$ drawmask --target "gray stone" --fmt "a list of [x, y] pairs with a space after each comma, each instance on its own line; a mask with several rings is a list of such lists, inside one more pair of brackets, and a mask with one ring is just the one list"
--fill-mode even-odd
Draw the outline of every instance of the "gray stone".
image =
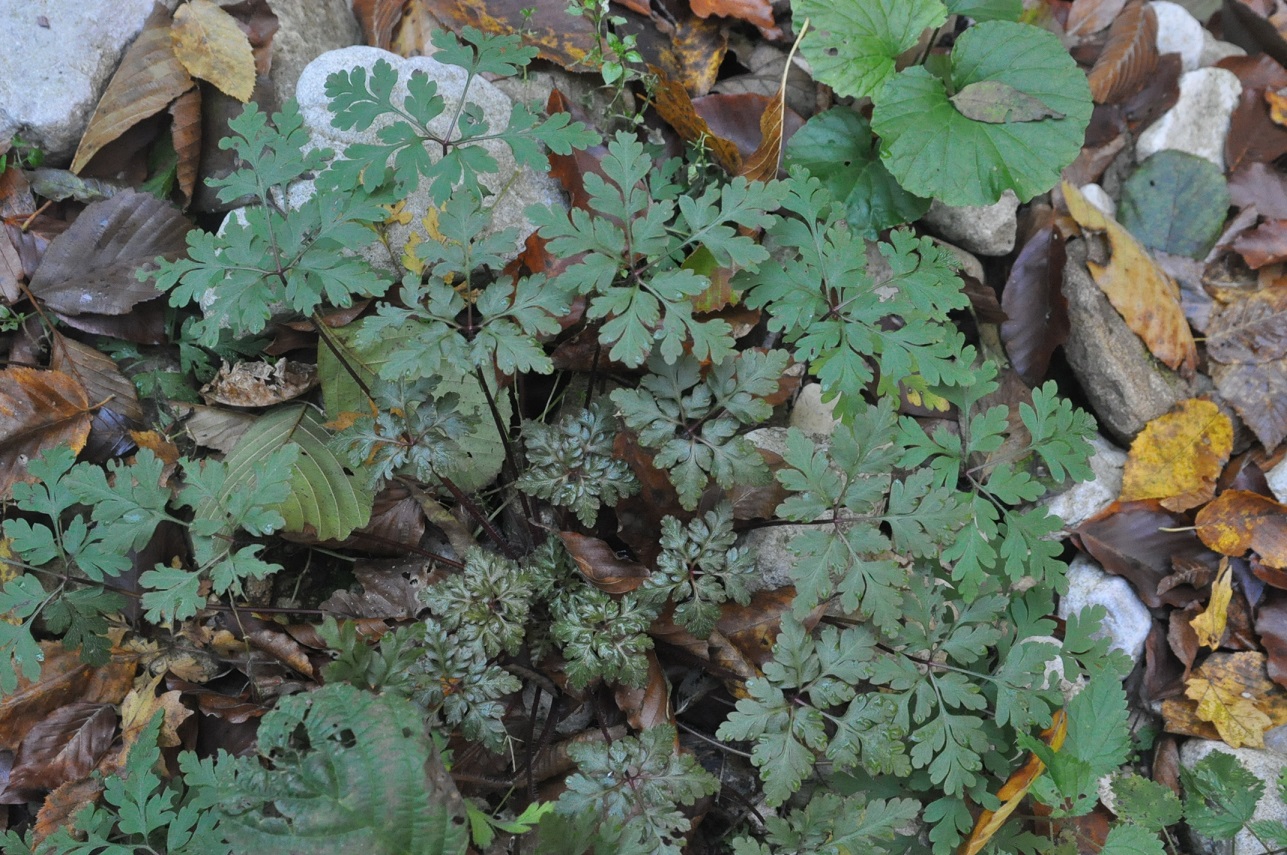
[[838, 423], [834, 413], [836, 400], [826, 403], [821, 401], [821, 386], [817, 383], [810, 383], [803, 386], [793, 405], [790, 418], [790, 425], [810, 435], [821, 437], [829, 437]]
[[[6, 141], [16, 134], [43, 149], [51, 166], [69, 163], [96, 105], [127, 47], [138, 34], [155, 5], [153, 0], [83, 0], [73, 3], [56, 0], [16, 0], [0, 3], [0, 138]], [[168, 0], [163, 5], [173, 8], [178, 0]]]
[[1157, 20], [1157, 29], [1156, 44], [1159, 53], [1180, 53], [1183, 72], [1191, 71], [1199, 67], [1204, 43], [1203, 35], [1205, 30], [1189, 11], [1179, 4], [1165, 0], [1156, 0], [1150, 3]]
[[994, 205], [952, 207], [935, 200], [922, 220], [927, 228], [945, 239], [977, 255], [996, 256], [1008, 254], [1014, 247], [1017, 230], [1017, 212], [1019, 201], [1013, 191], [1007, 190]]
[[1127, 454], [1100, 435], [1091, 440], [1094, 451], [1089, 462], [1094, 475], [1091, 480], [1076, 484], [1046, 501], [1047, 510], [1062, 521], [1065, 529], [1072, 529], [1096, 515], [1117, 499], [1121, 491], [1122, 478]]
[[324, 53], [362, 43], [361, 29], [351, 10], [348, 0], [268, 0], [269, 6], [278, 19], [278, 29], [272, 39], [272, 64], [269, 75], [279, 103], [283, 102], [294, 94], [299, 77], [309, 63]]
[[1265, 473], [1268, 485], [1276, 498], [1279, 502], [1287, 503], [1287, 460], [1284, 460]]
[[1108, 638], [1113, 649], [1121, 650], [1137, 662], [1142, 655], [1146, 639], [1152, 627], [1151, 614], [1124, 578], [1108, 575], [1088, 557], [1078, 555], [1071, 564], [1067, 573], [1068, 591], [1060, 600], [1057, 614], [1062, 620], [1091, 606], [1100, 605], [1106, 609], [1107, 614], [1097, 635]]
[[[740, 535], [737, 542], [738, 547], [746, 550], [753, 556], [757, 575], [748, 584], [749, 590], [777, 590], [795, 584], [790, 572], [798, 560], [789, 549], [789, 542], [796, 536], [810, 530], [809, 526], [797, 525], [775, 526], [749, 530]], [[770, 427], [753, 430], [745, 436], [756, 447], [782, 455], [786, 451], [788, 428]], [[824, 439], [819, 444], [824, 448], [826, 444]]]
[[1239, 46], [1216, 38], [1204, 27], [1202, 33], [1204, 42], [1198, 65], [1203, 68], [1215, 65], [1223, 59], [1232, 56], [1246, 56], [1246, 50]]
[[[1192, 769], [1204, 758], [1217, 751], [1232, 755], [1250, 772], [1265, 784], [1265, 790], [1253, 815], [1253, 821], [1287, 823], [1287, 806], [1277, 795], [1277, 779], [1287, 767], [1287, 755], [1266, 750], [1247, 748], [1235, 749], [1220, 741], [1189, 739], [1180, 748], [1180, 764], [1182, 768]], [[1235, 836], [1232, 849], [1233, 855], [1260, 855], [1269, 851], [1262, 846], [1249, 831], [1244, 829]]]
[[[404, 58], [376, 48], [356, 46], [325, 53], [309, 64], [300, 77], [296, 92], [302, 115], [314, 145], [342, 152], [349, 144], [376, 141], [378, 131], [392, 123], [391, 117], [382, 117], [365, 131], [343, 131], [332, 126], [324, 82], [331, 73], [362, 67], [371, 70], [380, 59], [389, 62], [400, 75], [393, 96], [397, 103], [407, 96], [406, 82], [414, 71], [424, 72], [437, 83], [438, 91], [447, 102], [447, 109], [429, 125], [430, 129], [445, 136], [466, 80], [465, 70], [424, 57]], [[517, 229], [516, 250], [533, 228], [524, 211], [531, 205], [567, 207], [558, 184], [546, 173], [518, 167], [507, 145], [495, 139], [481, 144], [496, 161], [500, 172], [482, 178], [484, 184], [499, 192], [487, 200], [493, 219], [485, 235], [511, 227]], [[431, 205], [427, 188], [419, 188], [406, 201], [404, 211], [412, 216], [409, 224], [394, 223], [388, 228], [389, 251], [377, 246], [371, 262], [389, 269], [390, 255], [399, 260], [409, 237], [414, 230], [425, 236], [421, 220]], [[485, 122], [492, 128], [503, 128], [508, 123], [513, 101], [490, 82], [476, 77], [470, 84], [466, 99], [480, 108]], [[305, 186], [292, 191], [292, 204], [306, 197], [312, 188]]]
[[942, 248], [956, 260], [961, 274], [971, 277], [981, 283], [986, 283], [986, 275], [982, 264], [976, 256], [957, 246], [944, 240], [931, 236], [931, 240], [938, 246]]
[[1225, 142], [1229, 132], [1231, 114], [1238, 102], [1242, 89], [1241, 83], [1232, 72], [1219, 68], [1200, 68], [1180, 76], [1180, 96], [1176, 104], [1141, 134], [1137, 143], [1136, 154], [1141, 161], [1159, 151], [1168, 149], [1183, 151], [1207, 159], [1223, 170]]
[[1192, 396], [1193, 386], [1153, 357], [1111, 304], [1090, 275], [1086, 267], [1087, 245], [1083, 239], [1069, 241], [1062, 289], [1068, 301], [1070, 332], [1065, 348], [1069, 362], [1104, 429], [1126, 446], [1150, 420], [1167, 412], [1179, 401]]

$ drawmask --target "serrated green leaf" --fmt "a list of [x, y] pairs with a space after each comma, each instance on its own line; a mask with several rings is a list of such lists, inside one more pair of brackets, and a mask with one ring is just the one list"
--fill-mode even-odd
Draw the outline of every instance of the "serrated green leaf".
[[1112, 788], [1116, 801], [1115, 809], [1119, 816], [1151, 832], [1157, 832], [1179, 822], [1183, 815], [1183, 809], [1179, 799], [1169, 787], [1135, 774], [1121, 775], [1113, 780]]
[[1184, 805], [1186, 821], [1194, 831], [1215, 839], [1232, 839], [1252, 820], [1257, 805], [1264, 792], [1264, 783], [1242, 765], [1235, 755], [1217, 749], [1205, 756], [1191, 769], [1181, 768], [1181, 777], [1185, 792]]
[[1221, 169], [1206, 159], [1182, 151], [1163, 150], [1147, 158], [1123, 185], [1118, 210], [1118, 221], [1147, 248], [1197, 259], [1204, 258], [1221, 233], [1230, 203], [1227, 182]]
[[885, 83], [895, 72], [895, 58], [915, 45], [926, 28], [939, 26], [947, 20], [947, 10], [940, 0], [841, 0], [837, 3], [818, 0], [798, 0], [792, 11], [800, 19], [808, 18], [816, 29], [805, 38], [802, 50], [812, 67], [816, 78], [845, 96], [878, 98]]
[[1101, 855], [1164, 855], [1165, 851], [1162, 841], [1156, 832], [1131, 824], [1120, 824], [1111, 828], [1100, 851]]
[[973, 121], [954, 108], [944, 82], [919, 65], [907, 68], [890, 79], [877, 100], [872, 117], [872, 128], [882, 137], [882, 161], [904, 188], [915, 195], [934, 197], [949, 205], [991, 205], [1009, 188], [1024, 202], [1055, 185], [1061, 170], [1078, 155], [1092, 106], [1086, 78], [1054, 34], [1022, 24], [991, 20], [971, 27], [957, 40], [951, 55], [951, 84], [955, 92], [984, 81], [1003, 83], [1037, 100], [1065, 118], [995, 124]]

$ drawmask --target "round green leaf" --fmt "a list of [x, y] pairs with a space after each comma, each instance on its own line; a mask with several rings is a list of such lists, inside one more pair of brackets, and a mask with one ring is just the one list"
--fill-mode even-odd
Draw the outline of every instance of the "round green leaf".
[[794, 0], [793, 7], [794, 19], [798, 22], [808, 17], [814, 30], [806, 35], [801, 49], [811, 65], [815, 79], [826, 84], [843, 96], [874, 97], [895, 73], [895, 58], [915, 45], [926, 28], [939, 26], [947, 20], [947, 9], [940, 0]]
[[882, 140], [881, 160], [906, 190], [919, 196], [936, 197], [950, 206], [980, 206], [995, 203], [1007, 189], [1014, 190], [1022, 202], [1050, 189], [1058, 180], [1062, 169], [1078, 155], [1093, 106], [1085, 77], [1054, 34], [1023, 24], [997, 21], [975, 24], [960, 37], [951, 54], [951, 75], [954, 92], [984, 81], [1000, 82], [1044, 104], [1049, 110], [1065, 117], [1030, 121], [991, 123], [976, 121], [960, 113], [951, 101], [944, 83], [922, 67], [907, 68], [888, 81], [873, 109], [872, 126]]
[[1163, 150], [1146, 159], [1124, 184], [1118, 214], [1119, 222], [1148, 248], [1197, 259], [1205, 257], [1221, 233], [1230, 202], [1226, 179], [1222, 171], [1206, 159], [1181, 151]]
[[785, 158], [786, 167], [801, 166], [822, 182], [834, 198], [846, 206], [848, 223], [855, 232], [873, 240], [881, 230], [919, 219], [929, 207], [929, 201], [910, 194], [901, 187], [880, 161], [869, 123], [850, 109], [836, 108], [812, 117], [788, 142]]

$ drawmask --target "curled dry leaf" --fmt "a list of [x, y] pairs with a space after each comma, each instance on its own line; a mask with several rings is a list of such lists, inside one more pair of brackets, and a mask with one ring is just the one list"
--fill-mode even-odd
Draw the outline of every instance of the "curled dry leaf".
[[370, 46], [387, 50], [391, 49], [393, 32], [402, 18], [405, 0], [353, 0], [353, 11], [362, 29], [365, 43]]
[[[1032, 785], [1045, 770], [1045, 764], [1034, 754], [1029, 754], [1027, 762], [1009, 777], [995, 797], [1002, 803], [996, 811], [982, 810], [970, 835], [958, 851], [960, 855], [977, 855], [1000, 829], [1026, 796]], [[1051, 725], [1041, 735], [1042, 740], [1055, 752], [1060, 750], [1065, 740], [1067, 729], [1066, 713], [1061, 709], [1054, 714]]]
[[1267, 567], [1279, 569], [1287, 568], [1287, 506], [1259, 494], [1241, 490], [1228, 490], [1200, 510], [1195, 519], [1196, 530], [1203, 543], [1213, 550], [1224, 555], [1238, 557], [1253, 549]]
[[1133, 442], [1124, 471], [1120, 501], [1159, 499], [1163, 507], [1175, 511], [1184, 511], [1209, 501], [1215, 494], [1216, 482], [1232, 450], [1233, 428], [1230, 420], [1213, 402], [1197, 399], [1183, 401], [1174, 411], [1149, 422]]
[[316, 387], [318, 380], [316, 365], [295, 362], [282, 358], [274, 364], [263, 362], [243, 362], [230, 366], [224, 363], [216, 377], [201, 389], [202, 396], [209, 402], [238, 407], [268, 407], [297, 397]]
[[1157, 33], [1157, 20], [1152, 8], [1141, 0], [1130, 0], [1112, 22], [1105, 47], [1089, 73], [1088, 80], [1094, 102], [1102, 104], [1123, 101], [1143, 87], [1156, 67], [1159, 56], [1156, 45]]
[[1079, 0], [1070, 7], [1065, 25], [1065, 33], [1068, 37], [1079, 39], [1092, 35], [1108, 27], [1116, 21], [1125, 7], [1127, 0]]
[[211, 0], [190, 0], [175, 11], [171, 31], [174, 54], [192, 76], [209, 82], [228, 95], [244, 103], [251, 99], [255, 82], [255, 60], [249, 40], [234, 18]]
[[684, 87], [653, 65], [649, 70], [658, 77], [658, 82], [653, 95], [655, 108], [665, 121], [687, 142], [700, 143], [709, 151], [717, 164], [730, 174], [737, 175], [742, 165], [742, 154], [733, 143], [716, 135], [707, 122], [696, 110], [693, 101]]
[[1229, 605], [1232, 598], [1232, 572], [1227, 558], [1222, 560], [1220, 574], [1213, 583], [1211, 596], [1206, 609], [1189, 622], [1199, 643], [1213, 650], [1219, 647], [1227, 626]]
[[645, 654], [648, 661], [647, 681], [644, 686], [636, 688], [619, 683], [614, 685], [613, 694], [619, 708], [625, 715], [632, 728], [642, 730], [661, 725], [674, 724], [674, 717], [670, 702], [669, 683], [654, 650], [648, 650]]
[[171, 14], [163, 5], [157, 3], [143, 30], [127, 50], [91, 118], [72, 161], [71, 170], [79, 173], [99, 150], [145, 119], [158, 113], [195, 84], [175, 55], [170, 36]]
[[599, 539], [568, 531], [559, 531], [559, 536], [581, 573], [591, 584], [609, 594], [623, 594], [637, 589], [650, 574], [649, 569], [641, 563], [620, 556], [609, 544]]
[[1175, 282], [1155, 264], [1146, 251], [1124, 227], [1088, 202], [1078, 189], [1064, 181], [1062, 187], [1070, 213], [1082, 229], [1107, 234], [1112, 256], [1107, 266], [1087, 261], [1090, 273], [1131, 330], [1136, 333], [1157, 359], [1185, 376], [1192, 376], [1196, 368], [1197, 356], [1196, 344], [1181, 305], [1179, 289]]
[[760, 119], [761, 140], [758, 146], [744, 162], [738, 174], [754, 181], [767, 181], [777, 178], [786, 141], [784, 130], [786, 111], [787, 82], [794, 55], [809, 27], [807, 18], [802, 24], [787, 59], [778, 88]]
[[9, 498], [14, 482], [31, 480], [27, 472], [28, 461], [39, 456], [45, 450], [64, 445], [78, 453], [84, 447], [89, 434], [92, 418], [84, 386], [72, 376], [59, 371], [47, 371], [17, 366], [0, 371], [0, 498]]

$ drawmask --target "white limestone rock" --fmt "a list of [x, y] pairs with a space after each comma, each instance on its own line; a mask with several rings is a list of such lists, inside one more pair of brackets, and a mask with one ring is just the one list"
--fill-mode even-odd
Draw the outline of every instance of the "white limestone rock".
[[790, 418], [790, 427], [794, 427], [808, 434], [819, 437], [829, 437], [839, 422], [834, 413], [838, 398], [824, 404], [821, 399], [821, 385], [817, 383], [810, 383], [803, 386], [794, 403]]
[[1070, 565], [1067, 576], [1069, 585], [1068, 592], [1059, 600], [1058, 615], [1062, 620], [1094, 605], [1104, 606], [1107, 613], [1100, 630], [1101, 636], [1109, 638], [1111, 648], [1125, 652], [1133, 661], [1138, 662], [1143, 653], [1145, 641], [1152, 627], [1152, 617], [1126, 580], [1106, 573], [1090, 559], [1079, 555]]
[[1203, 27], [1202, 33], [1203, 39], [1203, 46], [1198, 63], [1199, 67], [1207, 67], [1216, 65], [1223, 59], [1232, 56], [1247, 56], [1246, 50], [1240, 46], [1218, 39]]
[[[154, 0], [82, 0], [72, 3], [61, 0], [14, 0], [0, 3], [0, 138], [7, 140], [16, 134], [44, 150], [50, 166], [68, 164], [99, 100], [129, 43], [139, 34], [154, 6]], [[173, 9], [178, 0], [167, 0], [163, 5]]]
[[1207, 159], [1223, 170], [1225, 166], [1224, 149], [1230, 126], [1230, 117], [1241, 95], [1242, 86], [1235, 74], [1222, 68], [1200, 68], [1182, 75], [1180, 79], [1180, 94], [1176, 104], [1141, 134], [1137, 143], [1136, 156], [1141, 161], [1161, 150], [1169, 149], [1183, 151]]
[[1115, 218], [1117, 207], [1116, 202], [1100, 184], [1090, 183], [1079, 188], [1086, 200], [1108, 216]]
[[[325, 88], [326, 78], [336, 72], [362, 67], [370, 72], [381, 59], [393, 65], [399, 77], [393, 96], [396, 103], [407, 97], [406, 83], [414, 72], [425, 72], [437, 85], [438, 93], [444, 97], [447, 107], [428, 127], [445, 136], [464, 87], [467, 73], [459, 67], [446, 65], [428, 57], [405, 58], [373, 47], [355, 46], [325, 53], [309, 63], [299, 78], [296, 95], [304, 122], [316, 147], [330, 147], [338, 153], [353, 143], [376, 142], [379, 130], [393, 123], [392, 117], [382, 117], [364, 131], [333, 128]], [[530, 205], [567, 208], [558, 183], [549, 174], [518, 166], [508, 146], [497, 140], [481, 143], [498, 164], [499, 172], [483, 177], [483, 184], [497, 192], [487, 200], [493, 219], [486, 235], [508, 228], [517, 228], [516, 250], [534, 227], [524, 212]], [[389, 269], [391, 255], [398, 260], [413, 229], [424, 235], [421, 220], [431, 205], [427, 187], [416, 190], [406, 201], [404, 211], [411, 216], [410, 223], [389, 226], [390, 252], [379, 246], [370, 256], [373, 264]], [[466, 101], [477, 104], [488, 127], [500, 129], [507, 125], [513, 101], [490, 82], [476, 77], [465, 94]], [[306, 184], [292, 190], [292, 204], [312, 193]]]
[[[747, 550], [754, 560], [757, 576], [751, 579], [748, 587], [751, 591], [766, 590], [777, 590], [795, 584], [790, 571], [799, 560], [789, 549], [789, 543], [796, 536], [807, 531], [812, 527], [800, 525], [776, 525], [749, 530], [738, 536], [737, 547]], [[787, 446], [788, 428], [768, 427], [750, 431], [745, 437], [755, 446], [780, 455], [784, 454]], [[826, 440], [819, 440], [820, 447], [826, 447]]]
[[1285, 460], [1265, 473], [1267, 482], [1270, 489], [1278, 501], [1283, 503], [1287, 503], [1287, 460]]
[[1094, 450], [1089, 463], [1094, 474], [1091, 480], [1074, 485], [1067, 490], [1049, 499], [1046, 504], [1048, 511], [1062, 521], [1066, 529], [1074, 528], [1097, 514], [1114, 501], [1120, 495], [1124, 467], [1128, 454], [1101, 436], [1097, 436], [1090, 441]]
[[[1248, 748], [1235, 749], [1220, 741], [1189, 739], [1180, 748], [1180, 764], [1182, 768], [1192, 769], [1204, 758], [1215, 752], [1230, 754], [1237, 758], [1243, 766], [1265, 784], [1264, 792], [1253, 815], [1253, 820], [1287, 823], [1287, 806], [1277, 796], [1277, 779], [1287, 767], [1287, 755], [1267, 750]], [[1268, 851], [1245, 829], [1234, 838], [1232, 855], [1260, 855]]]
[[1199, 67], [1204, 44], [1204, 29], [1188, 10], [1176, 3], [1165, 0], [1156, 0], [1150, 3], [1157, 20], [1157, 29], [1156, 44], [1159, 53], [1180, 53], [1182, 71], [1189, 72]]
[[324, 53], [362, 43], [362, 31], [353, 13], [348, 0], [268, 0], [268, 4], [278, 20], [278, 29], [272, 40], [272, 63], [269, 76], [280, 103], [294, 94], [300, 76], [307, 64]]
[[1019, 201], [1013, 191], [1007, 190], [998, 202], [987, 206], [947, 206], [935, 199], [921, 221], [934, 233], [976, 255], [991, 256], [1005, 255], [1013, 250], [1017, 232], [1017, 212]]

